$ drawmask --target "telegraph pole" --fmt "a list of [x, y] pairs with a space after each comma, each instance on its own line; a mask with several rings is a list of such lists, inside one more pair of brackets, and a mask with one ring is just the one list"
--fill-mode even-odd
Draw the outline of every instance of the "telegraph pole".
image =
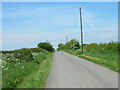
[[82, 15], [81, 8], [79, 8], [80, 12], [80, 20], [81, 32], [81, 39], [82, 49], [82, 53], [83, 51], [83, 37], [82, 24]]

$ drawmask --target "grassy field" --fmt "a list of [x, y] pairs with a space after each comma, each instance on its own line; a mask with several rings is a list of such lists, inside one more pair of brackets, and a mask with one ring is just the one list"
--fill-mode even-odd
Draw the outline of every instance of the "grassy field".
[[36, 51], [36, 49], [30, 50], [26, 49], [24, 50], [17, 50], [17, 52], [15, 51], [9, 51], [11, 52], [6, 51], [2, 53], [2, 88], [44, 88], [46, 83], [47, 78], [49, 73], [50, 67], [51, 69], [52, 57], [53, 53], [51, 52], [49, 52], [45, 50], [39, 49], [41, 50]]
[[87, 60], [103, 66], [108, 68], [114, 71], [119, 72], [118, 59], [119, 54], [118, 51], [118, 43], [114, 42], [110, 42], [108, 43], [102, 43], [98, 44], [94, 43], [86, 45], [84, 45], [84, 52], [80, 52], [82, 51], [80, 49], [76, 50], [72, 50], [66, 49], [62, 50], [64, 51], [77, 56], [83, 58]]

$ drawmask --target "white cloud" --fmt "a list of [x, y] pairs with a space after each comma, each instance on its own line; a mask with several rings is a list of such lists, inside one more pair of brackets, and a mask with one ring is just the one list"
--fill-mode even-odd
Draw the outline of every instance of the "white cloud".
[[112, 34], [108, 34], [104, 36], [102, 37], [104, 38], [110, 38], [114, 35]]
[[65, 36], [68, 32], [64, 31], [66, 32], [47, 32], [33, 33], [18, 33], [10, 32], [13, 34], [7, 33], [3, 33], [3, 40], [5, 44], [10, 43], [18, 43], [22, 42], [20, 43], [27, 42], [42, 41], [51, 40], [49, 41], [54, 40], [58, 40]]

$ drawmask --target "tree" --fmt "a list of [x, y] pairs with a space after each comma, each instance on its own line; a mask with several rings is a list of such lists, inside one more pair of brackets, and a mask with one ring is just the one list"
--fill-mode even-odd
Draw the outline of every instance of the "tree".
[[52, 45], [48, 42], [40, 42], [42, 43], [38, 43], [38, 48], [46, 49], [48, 51], [52, 51], [50, 52], [54, 51], [54, 49]]
[[70, 49], [75, 50], [80, 48], [79, 42], [77, 40], [73, 39], [71, 40], [65, 44], [59, 44], [58, 46], [58, 50], [63, 49]]
[[65, 45], [63, 44], [59, 44], [58, 47], [59, 49], [57, 50], [61, 49], [64, 49], [65, 47]]
[[75, 50], [80, 48], [80, 45], [78, 41], [74, 39], [70, 40], [70, 41], [66, 43], [66, 47], [67, 49], [71, 49]]

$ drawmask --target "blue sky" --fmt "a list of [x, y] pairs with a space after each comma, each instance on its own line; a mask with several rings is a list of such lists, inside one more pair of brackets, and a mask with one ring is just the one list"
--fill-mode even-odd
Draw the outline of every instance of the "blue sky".
[[2, 2], [119, 2], [119, 0], [2, 0]]
[[83, 2], [85, 3], [79, 2], [51, 2], [44, 2], [46, 3], [40, 2], [33, 3], [27, 2], [16, 2], [6, 3], [8, 2], [2, 4], [2, 16], [3, 22], [2, 20], [3, 41], [2, 46], [3, 44], [3, 50], [10, 50], [22, 48], [28, 48], [37, 47], [38, 42], [43, 42], [47, 40], [56, 48], [59, 43], [65, 43], [65, 39], [67, 35], [68, 36], [68, 40], [73, 39], [80, 41], [80, 33], [79, 12], [79, 8], [82, 7], [83, 27], [84, 39], [84, 43], [88, 43], [97, 42], [97, 43], [102, 42], [117, 41], [118, 37], [118, 3], [112, 2], [99, 2], [94, 3], [90, 2]]

